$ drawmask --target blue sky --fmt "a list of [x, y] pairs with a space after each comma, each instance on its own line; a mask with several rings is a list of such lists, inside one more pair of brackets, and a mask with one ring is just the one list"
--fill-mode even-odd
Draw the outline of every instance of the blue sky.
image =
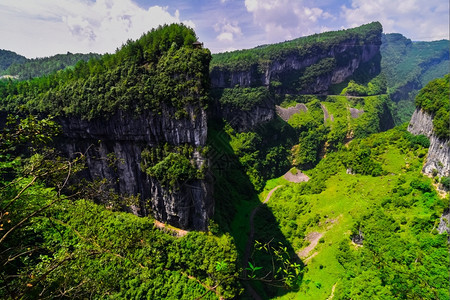
[[279, 42], [319, 32], [348, 28], [375, 21], [381, 21], [385, 33], [398, 32], [413, 40], [427, 41], [449, 38], [449, 0], [443, 0], [249, 0], [194, 0], [190, 1], [158, 0], [0, 0], [0, 49], [11, 50], [30, 58], [47, 56], [67, 52], [85, 52], [112, 53], [128, 39], [137, 39], [145, 32], [163, 23], [182, 22], [194, 28], [199, 38], [213, 53], [257, 46], [263, 44]]

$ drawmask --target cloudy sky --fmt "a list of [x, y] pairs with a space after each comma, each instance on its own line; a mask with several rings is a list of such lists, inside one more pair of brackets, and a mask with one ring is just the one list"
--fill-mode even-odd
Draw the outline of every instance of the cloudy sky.
[[101, 0], [0, 0], [0, 49], [11, 50], [30, 58], [48, 56], [69, 51], [73, 53], [82, 52], [112, 53], [128, 39], [136, 39], [152, 28], [165, 23], [182, 22], [194, 28], [199, 38], [213, 53], [237, 49], [248, 48], [263, 44], [283, 41], [319, 32], [348, 28], [375, 21], [381, 21], [385, 33], [398, 32], [413, 40], [425, 41], [449, 38], [449, 0], [241, 0]]

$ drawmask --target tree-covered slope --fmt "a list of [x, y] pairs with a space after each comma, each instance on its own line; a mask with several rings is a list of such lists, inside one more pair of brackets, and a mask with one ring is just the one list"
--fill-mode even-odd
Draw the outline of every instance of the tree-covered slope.
[[8, 75], [13, 76], [21, 80], [25, 80], [50, 74], [55, 72], [75, 65], [80, 60], [87, 61], [93, 58], [99, 58], [102, 56], [94, 53], [84, 54], [79, 53], [73, 54], [69, 52], [66, 54], [59, 54], [54, 56], [17, 61], [11, 64], [1, 72], [0, 70], [0, 75]]
[[449, 54], [450, 44], [449, 40], [444, 40], [428, 42], [414, 42], [400, 34], [396, 33], [394, 34], [386, 34], [382, 36], [382, 44], [380, 49], [382, 57], [381, 64], [383, 72], [387, 78], [388, 88], [388, 92], [391, 96], [392, 100], [399, 102], [398, 113], [400, 122], [408, 121], [414, 109], [414, 99], [420, 89], [433, 79], [441, 77], [448, 73], [450, 66]]
[[19, 55], [16, 53], [11, 51], [5, 50], [0, 49], [0, 75], [3, 75], [4, 71], [5, 70], [13, 64], [15, 63], [19, 64], [24, 63], [27, 59], [26, 57]]
[[429, 143], [425, 136], [412, 136], [403, 126], [362, 139], [354, 140], [349, 146], [327, 156], [313, 169], [306, 172], [311, 180], [301, 183], [293, 183], [280, 178], [268, 182], [265, 191], [281, 185], [272, 196], [267, 205], [277, 221], [283, 234], [307, 266], [299, 290], [286, 295], [286, 299], [328, 299], [333, 294], [335, 299], [371, 299], [378, 298], [401, 299], [411, 298], [426, 299], [449, 299], [449, 254], [446, 233], [440, 235], [437, 228], [441, 214], [448, 206], [449, 200], [436, 192], [433, 180], [420, 174]]
[[172, 24], [155, 29], [144, 35], [138, 41], [130, 41], [114, 54], [106, 55], [99, 59], [92, 59], [88, 62], [80, 61], [75, 67], [53, 74], [26, 81], [17, 82], [5, 81], [0, 82], [0, 108], [12, 111], [26, 107], [28, 111], [48, 114], [65, 116], [74, 115], [89, 119], [100, 116], [110, 116], [118, 110], [139, 112], [144, 110], [161, 111], [165, 105], [176, 109], [177, 113], [175, 117], [179, 118], [185, 115], [185, 109], [187, 105], [198, 102], [202, 105], [206, 105], [207, 98], [206, 94], [209, 84], [207, 73], [210, 57], [210, 52], [206, 49], [195, 49], [192, 44], [196, 39], [195, 32], [191, 29], [176, 24]]
[[[79, 181], [75, 175], [82, 170], [85, 159], [84, 154], [74, 154], [73, 159], [62, 158], [51, 146], [51, 141], [60, 130], [53, 120], [47, 119], [40, 120], [32, 116], [22, 119], [11, 115], [6, 125], [0, 132], [0, 264], [0, 299], [66, 298], [71, 299], [204, 299], [232, 298], [239, 294], [237, 255], [232, 239], [228, 234], [216, 235], [200, 232], [178, 234], [174, 229], [165, 231], [156, 227], [153, 218], [140, 218], [130, 213], [116, 211], [124, 204], [116, 200], [135, 201], [134, 197], [123, 197], [107, 189], [103, 180], [96, 182]], [[94, 204], [103, 202], [99, 199], [106, 199], [106, 204]]]
[[450, 138], [450, 103], [449, 99], [450, 95], [450, 76], [448, 73], [446, 76], [434, 80], [430, 82], [423, 88], [419, 92], [415, 100], [416, 107], [433, 116], [433, 129], [436, 136], [444, 140], [445, 140]]
[[286, 93], [321, 94], [326, 93], [331, 85], [342, 82], [359, 70], [359, 78], [365, 80], [378, 74], [380, 69], [379, 64], [380, 57], [378, 50], [381, 43], [382, 26], [378, 21], [355, 28], [312, 35], [281, 43], [262, 46], [251, 49], [215, 54], [210, 64], [212, 86], [218, 88], [234, 88], [237, 84], [241, 87], [256, 87], [260, 86], [271, 87], [279, 93]]
[[274, 44], [260, 46], [252, 49], [243, 50], [214, 54], [211, 63], [211, 70], [215, 67], [224, 67], [233, 70], [245, 70], [255, 64], [262, 65], [274, 60], [281, 60], [286, 59], [289, 55], [294, 54], [306, 55], [309, 54], [316, 55], [329, 49], [329, 48], [342, 42], [356, 39], [366, 44], [374, 43], [378, 43], [378, 34], [381, 29], [381, 23], [375, 22], [366, 25], [351, 29], [346, 30], [334, 31], [312, 35], [295, 39], [290, 41]]

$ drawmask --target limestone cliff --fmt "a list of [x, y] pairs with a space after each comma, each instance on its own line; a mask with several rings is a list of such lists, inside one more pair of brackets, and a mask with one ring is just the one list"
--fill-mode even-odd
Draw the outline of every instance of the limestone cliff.
[[369, 44], [365, 44], [361, 45], [361, 40], [357, 39], [344, 40], [337, 44], [333, 44], [327, 49], [318, 49], [318, 51], [302, 54], [297, 51], [293, 51], [285, 57], [281, 59], [274, 59], [265, 64], [254, 64], [245, 70], [233, 70], [226, 67], [214, 66], [210, 73], [212, 86], [216, 88], [231, 88], [237, 85], [242, 87], [261, 86], [259, 85], [269, 86], [272, 81], [279, 81], [286, 77], [290, 76], [298, 71], [302, 72], [326, 58], [333, 58], [336, 62], [336, 66], [318, 76], [307, 85], [301, 88], [301, 93], [326, 93], [331, 85], [340, 83], [352, 75], [361, 65], [374, 61], [373, 65], [368, 67], [368, 72], [374, 74], [379, 73], [380, 69], [379, 63], [380, 59], [379, 52], [381, 42], [381, 38]]
[[[211, 62], [210, 73], [211, 87], [216, 90], [223, 90], [241, 88], [257, 89], [263, 87], [270, 91], [273, 96], [288, 94], [327, 94], [331, 86], [343, 82], [353, 76], [358, 76], [362, 78], [371, 78], [380, 73], [380, 64], [381, 60], [380, 51], [382, 29], [380, 24], [376, 22], [353, 29], [330, 33], [326, 33], [277, 44], [263, 46], [252, 49], [218, 54], [214, 55]], [[239, 103], [229, 104], [230, 101], [223, 101], [223, 97], [219, 94], [217, 98], [221, 106], [220, 110], [213, 110], [214, 116], [237, 124], [236, 129], [245, 130], [263, 122], [269, 121], [275, 117], [275, 101], [261, 101], [246, 109], [239, 109]]]
[[[127, 195], [140, 195], [141, 201], [138, 206], [132, 207], [134, 213], [143, 216], [151, 214], [157, 219], [175, 226], [183, 228], [202, 230], [207, 229], [208, 221], [213, 214], [214, 204], [212, 197], [212, 185], [208, 178], [190, 180], [182, 183], [177, 191], [171, 191], [156, 180], [142, 171], [140, 167], [142, 150], [147, 147], [153, 147], [167, 143], [174, 146], [188, 144], [196, 148], [204, 146], [206, 142], [207, 133], [206, 112], [201, 108], [190, 106], [188, 110], [188, 116], [177, 120], [173, 117], [174, 113], [171, 108], [164, 108], [161, 114], [146, 112], [139, 115], [119, 111], [108, 119], [99, 118], [89, 121], [74, 117], [61, 117], [57, 120], [63, 127], [63, 135], [58, 144], [63, 151], [70, 155], [79, 152], [85, 153], [87, 157], [86, 177], [90, 179], [105, 178], [109, 180], [117, 192]], [[206, 162], [206, 158], [196, 151], [191, 159], [198, 169]]]
[[423, 173], [429, 175], [433, 173], [433, 170], [437, 170], [439, 176], [450, 176], [450, 139], [439, 139], [433, 132], [433, 116], [417, 108], [412, 117], [408, 127], [408, 131], [416, 135], [422, 134], [426, 136], [430, 139], [430, 145], [426, 161], [422, 170]]

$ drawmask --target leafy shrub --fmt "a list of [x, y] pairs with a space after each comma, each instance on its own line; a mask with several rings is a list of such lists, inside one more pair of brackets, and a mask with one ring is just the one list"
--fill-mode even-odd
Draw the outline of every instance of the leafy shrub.
[[448, 191], [450, 188], [450, 176], [443, 176], [440, 181], [444, 188], [446, 188]]

